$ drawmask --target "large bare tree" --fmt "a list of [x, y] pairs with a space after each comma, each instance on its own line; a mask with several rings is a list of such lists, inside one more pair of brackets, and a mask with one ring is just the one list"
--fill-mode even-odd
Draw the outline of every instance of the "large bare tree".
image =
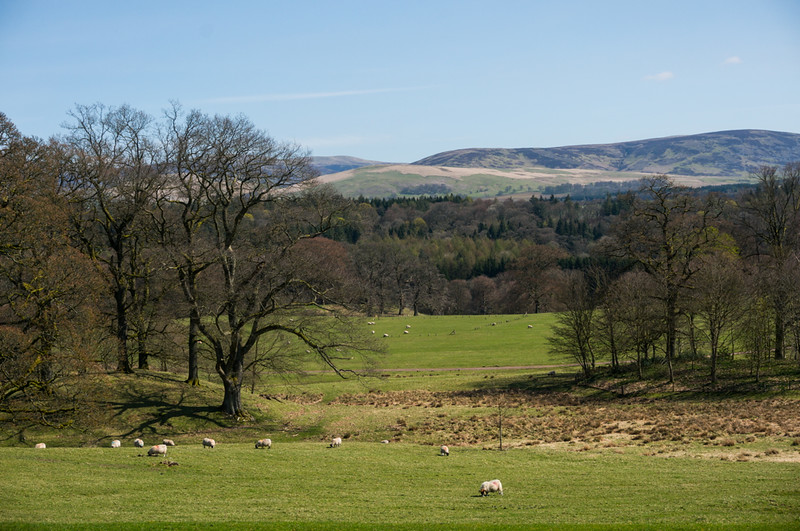
[[172, 253], [191, 316], [190, 349], [201, 340], [212, 350], [216, 369], [225, 389], [222, 410], [235, 417], [246, 416], [241, 401], [241, 388], [248, 357], [254, 354], [260, 338], [274, 334], [289, 334], [306, 346], [306, 350], [340, 373], [336, 360], [342, 350], [361, 352], [368, 348], [348, 328], [345, 319], [326, 311], [319, 301], [328, 300], [333, 294], [330, 282], [318, 282], [320, 264], [311, 259], [316, 256], [298, 243], [322, 235], [343, 217], [351, 203], [325, 189], [312, 186], [316, 175], [306, 152], [294, 144], [277, 142], [243, 117], [209, 116], [193, 111], [184, 116], [176, 106], [168, 113], [170, 165], [173, 179], [163, 198], [166, 212], [176, 205], [179, 222], [174, 225]]

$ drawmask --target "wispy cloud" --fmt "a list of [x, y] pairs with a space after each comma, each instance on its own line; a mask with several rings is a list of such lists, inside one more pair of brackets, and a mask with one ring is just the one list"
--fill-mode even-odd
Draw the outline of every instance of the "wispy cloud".
[[390, 88], [319, 92], [293, 93], [280, 93], [234, 96], [211, 98], [202, 100], [202, 103], [252, 103], [320, 99], [347, 97], [407, 91], [420, 90], [425, 87], [406, 87], [404, 88]]
[[731, 65], [740, 64], [743, 62], [741, 58], [737, 56], [733, 56], [729, 57], [723, 61], [723, 64], [727, 65]]
[[644, 80], [662, 82], [672, 79], [675, 75], [669, 71], [664, 71], [657, 74], [645, 76]]

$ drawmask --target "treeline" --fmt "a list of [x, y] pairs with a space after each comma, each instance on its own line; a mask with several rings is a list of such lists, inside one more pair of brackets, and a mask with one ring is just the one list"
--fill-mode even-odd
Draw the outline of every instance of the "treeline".
[[289, 370], [311, 356], [334, 369], [342, 351], [367, 356], [377, 348], [354, 331], [346, 316], [358, 314], [476, 314], [560, 311], [562, 318], [553, 340], [553, 351], [576, 359], [588, 375], [601, 359], [617, 366], [630, 359], [640, 366], [658, 356], [670, 364], [681, 355], [711, 355], [712, 362], [738, 347], [757, 363], [769, 358], [796, 357], [800, 347], [800, 283], [797, 277], [800, 164], [755, 171], [757, 185], [746, 189], [693, 190], [677, 186], [664, 175], [641, 180], [636, 190], [606, 190], [603, 196], [579, 201], [568, 195], [534, 195], [527, 200], [473, 199], [451, 195], [396, 199], [360, 198], [351, 201], [316, 183], [311, 159], [299, 146], [276, 142], [243, 117], [210, 116], [174, 105], [159, 120], [130, 107], [76, 106], [61, 137], [46, 141], [25, 137], [0, 113], [0, 412], [56, 419], [69, 406], [47, 402], [63, 376], [78, 374], [96, 360], [126, 373], [152, 364], [187, 370], [187, 383], [199, 383], [199, 358], [208, 355], [225, 388], [223, 411], [244, 416], [239, 396], [245, 370]]

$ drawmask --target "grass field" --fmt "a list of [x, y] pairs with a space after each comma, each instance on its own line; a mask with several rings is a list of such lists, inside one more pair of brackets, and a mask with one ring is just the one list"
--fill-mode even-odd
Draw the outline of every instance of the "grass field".
[[[252, 527], [284, 523], [293, 528], [313, 524], [342, 528], [358, 525], [380, 528], [439, 526], [450, 528], [461, 526], [559, 525], [580, 524], [651, 526], [659, 527], [750, 524], [788, 528], [799, 524], [798, 467], [783, 464], [644, 457], [636, 453], [604, 451], [570, 452], [544, 450], [484, 451], [474, 448], [455, 448], [449, 457], [439, 457], [433, 446], [346, 442], [341, 448], [330, 449], [319, 443], [300, 442], [275, 445], [272, 450], [256, 450], [246, 444], [221, 444], [211, 451], [198, 445], [171, 447], [167, 459], [138, 457], [140, 451], [131, 447], [111, 448], [0, 449], [0, 490], [3, 501], [2, 523], [39, 522], [47, 525], [81, 523], [173, 523], [186, 525], [235, 522]], [[483, 480], [502, 478], [505, 494], [479, 498], [477, 489]]]
[[[145, 370], [133, 375], [94, 374], [96, 391], [87, 424], [68, 430], [0, 425], [0, 528], [115, 528], [352, 529], [486, 529], [576, 527], [655, 529], [800, 528], [800, 404], [797, 362], [765, 366], [761, 384], [744, 393], [751, 380], [742, 362], [722, 361], [720, 379], [737, 383], [737, 391], [711, 395], [696, 392], [689, 366], [675, 369], [682, 387], [666, 386], [654, 375], [649, 388], [618, 397], [620, 384], [633, 388], [636, 379], [625, 376], [577, 386], [574, 368], [548, 356], [545, 337], [555, 318], [551, 315], [508, 316], [364, 318], [364, 332], [386, 342], [386, 354], [372, 375], [345, 380], [321, 371], [290, 378], [264, 374], [254, 383], [246, 381], [243, 402], [254, 418], [242, 423], [220, 414], [221, 386], [211, 372], [199, 388], [186, 387], [182, 375]], [[149, 446], [168, 436], [178, 442], [165, 459], [140, 457], [131, 440], [141, 436]], [[504, 484], [505, 496], [477, 497], [479, 483], [498, 477]], [[254, 450], [255, 439], [272, 437], [273, 450]], [[205, 436], [215, 437], [219, 447], [205, 451], [198, 442]], [[333, 435], [345, 438], [341, 449], [326, 448]], [[450, 445], [451, 457], [436, 456], [441, 443]], [[112, 438], [122, 439], [123, 448], [108, 448]], [[40, 440], [48, 444], [43, 451], [29, 447]], [[501, 418], [504, 451], [499, 451]], [[770, 377], [780, 384], [765, 388]]]

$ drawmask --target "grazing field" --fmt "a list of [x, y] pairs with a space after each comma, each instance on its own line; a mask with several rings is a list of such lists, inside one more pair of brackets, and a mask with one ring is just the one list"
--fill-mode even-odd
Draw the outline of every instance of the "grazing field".
[[555, 319], [554, 314], [531, 314], [527, 315], [448, 316], [400, 316], [365, 319], [365, 332], [372, 333], [386, 342], [387, 356], [379, 361], [380, 365], [388, 369], [491, 367], [545, 365], [564, 362], [548, 355], [546, 338]]
[[[576, 381], [577, 368], [547, 355], [546, 336], [555, 319], [552, 315], [363, 318], [364, 332], [385, 341], [386, 353], [369, 375], [346, 379], [314, 370], [298, 375], [253, 374], [244, 382], [243, 403], [253, 418], [241, 422], [221, 414], [222, 386], [206, 367], [201, 387], [186, 387], [183, 374], [144, 370], [131, 375], [100, 372], [82, 377], [94, 379], [89, 415], [75, 428], [59, 430], [38, 426], [0, 424], [0, 528], [112, 528], [359, 529], [495, 529], [576, 526], [648, 528], [800, 528], [800, 406], [797, 361], [766, 364], [755, 383], [745, 360], [721, 360], [721, 387], [713, 394], [704, 391], [700, 359], [676, 367], [677, 385], [666, 385], [660, 364], [648, 368], [647, 381], [638, 381], [633, 370], [586, 382]], [[139, 456], [164, 437], [177, 441], [164, 459]], [[505, 496], [478, 497], [480, 482], [497, 478], [503, 482]], [[274, 442], [271, 450], [255, 450], [254, 442], [267, 436]], [[204, 450], [199, 442], [206, 436], [216, 438], [217, 448]], [[342, 448], [326, 448], [333, 436], [343, 437]], [[437, 456], [441, 443], [450, 446], [450, 457]], [[145, 450], [131, 446], [137, 436], [145, 440]], [[111, 439], [121, 439], [123, 448], [110, 449]], [[47, 449], [32, 449], [35, 442], [46, 442]]]
[[[275, 445], [272, 450], [256, 450], [249, 444], [220, 444], [213, 450], [203, 449], [198, 442], [170, 448], [167, 458], [139, 457], [141, 450], [128, 446], [118, 449], [104, 448], [0, 449], [0, 490], [3, 501], [2, 525], [35, 521], [50, 526], [76, 523], [148, 523], [153, 526], [235, 523], [248, 527], [268, 527], [280, 523], [299, 529], [316, 524], [328, 528], [348, 528], [357, 524], [373, 528], [417, 528], [432, 527], [593, 524], [668, 527], [748, 524], [786, 528], [799, 525], [798, 465], [677, 458], [647, 458], [635, 452], [590, 451], [570, 452], [541, 449], [501, 452], [467, 448], [451, 449], [450, 457], [438, 457], [438, 446], [347, 442], [334, 450], [321, 443], [298, 442]], [[477, 496], [480, 482], [497, 477], [504, 483], [504, 495]]]

